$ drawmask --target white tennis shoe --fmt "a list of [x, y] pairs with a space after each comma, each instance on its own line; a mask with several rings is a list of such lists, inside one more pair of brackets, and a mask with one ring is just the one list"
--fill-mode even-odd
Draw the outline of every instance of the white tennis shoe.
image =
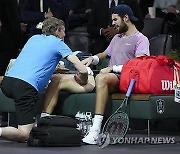
[[99, 130], [96, 130], [91, 127], [89, 131], [86, 136], [82, 139], [83, 142], [89, 144], [93, 144], [93, 145], [97, 144], [97, 140], [100, 132]]

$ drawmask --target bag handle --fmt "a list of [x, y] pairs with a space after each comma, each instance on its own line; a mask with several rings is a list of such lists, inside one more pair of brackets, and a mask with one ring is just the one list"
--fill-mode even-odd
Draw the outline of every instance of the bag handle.
[[158, 55], [156, 59], [157, 59], [157, 61], [164, 65], [174, 66], [175, 65], [175, 61], [172, 59], [166, 56], [162, 55]]
[[152, 59], [156, 59], [156, 56], [152, 56], [142, 55], [144, 56], [135, 57], [143, 60]]
[[180, 86], [180, 83], [178, 71], [175, 65], [173, 65], [174, 73], [174, 80], [175, 84], [172, 85], [176, 85]]
[[151, 59], [155, 59], [162, 65], [167, 65], [171, 66], [175, 65], [175, 61], [172, 59], [164, 55], [153, 56], [149, 56], [143, 55], [145, 56], [136, 57], [143, 60]]

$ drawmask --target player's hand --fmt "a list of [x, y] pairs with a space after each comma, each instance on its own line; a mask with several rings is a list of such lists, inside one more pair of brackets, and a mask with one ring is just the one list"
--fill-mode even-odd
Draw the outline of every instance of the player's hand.
[[114, 67], [111, 66], [104, 68], [100, 70], [100, 73], [108, 73], [112, 72], [113, 68]]
[[89, 66], [92, 62], [93, 61], [93, 57], [91, 56], [81, 61], [85, 66]]

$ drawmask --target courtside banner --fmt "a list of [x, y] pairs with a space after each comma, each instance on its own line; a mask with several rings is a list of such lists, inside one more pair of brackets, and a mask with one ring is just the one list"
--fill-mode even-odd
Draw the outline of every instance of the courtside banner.
[[125, 63], [122, 69], [122, 70], [120, 78], [120, 82], [119, 87], [121, 92], [126, 92], [130, 81], [133, 77], [136, 81], [136, 83], [133, 89], [132, 93], [153, 94], [174, 94], [174, 90], [175, 88], [179, 83], [179, 79], [177, 79], [177, 75], [178, 77], [180, 73], [180, 63], [168, 57], [163, 55], [158, 55], [160, 56], [143, 56], [136, 58], [130, 60]]

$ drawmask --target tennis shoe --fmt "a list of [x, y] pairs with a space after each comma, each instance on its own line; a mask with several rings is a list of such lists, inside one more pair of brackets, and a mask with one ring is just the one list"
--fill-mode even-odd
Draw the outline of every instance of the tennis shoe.
[[99, 130], [92, 129], [92, 126], [86, 136], [82, 139], [83, 142], [89, 144], [94, 144], [92, 145], [97, 144], [97, 140], [100, 132]]

